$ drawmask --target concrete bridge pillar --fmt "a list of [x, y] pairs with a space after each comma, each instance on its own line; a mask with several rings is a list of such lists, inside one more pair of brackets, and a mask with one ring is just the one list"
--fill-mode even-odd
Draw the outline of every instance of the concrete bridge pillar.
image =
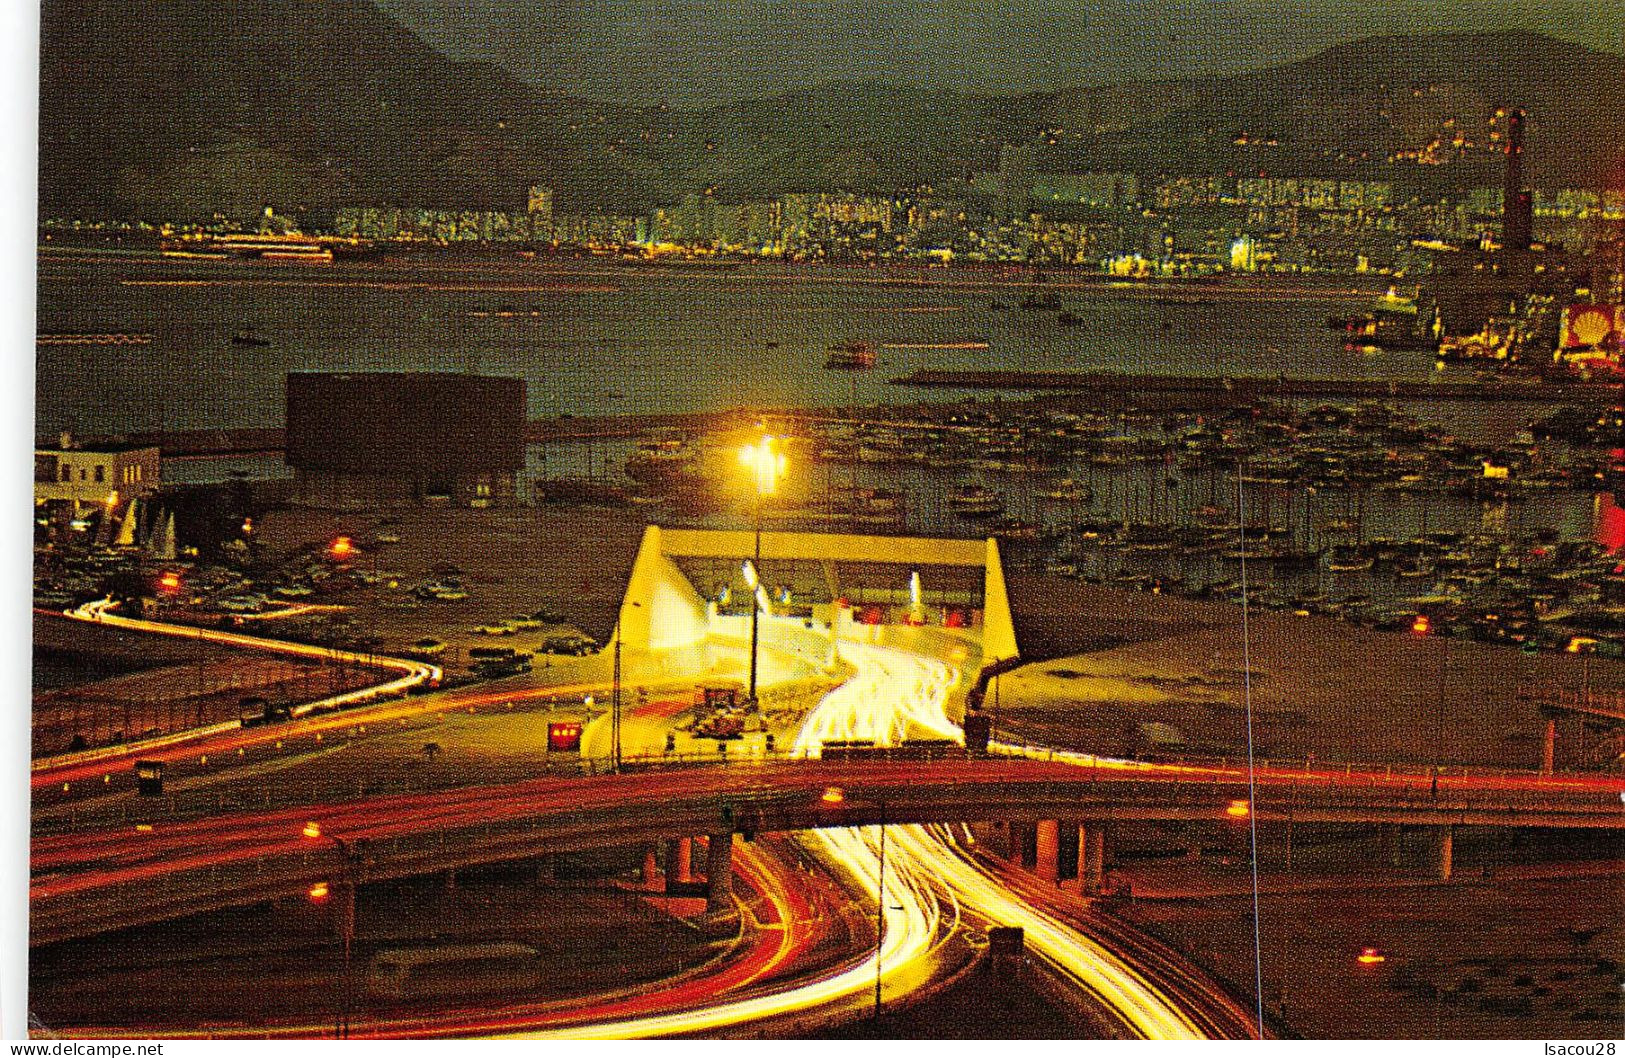
[[1546, 775], [1552, 774], [1554, 767], [1556, 729], [1555, 718], [1548, 717], [1546, 721], [1543, 742], [1541, 765], [1541, 774]]
[[646, 847], [643, 865], [643, 882], [646, 888], [654, 889], [659, 883], [660, 879], [656, 846], [652, 844]]
[[1038, 820], [1036, 827], [1036, 872], [1043, 880], [1057, 885], [1060, 879], [1059, 862], [1059, 820]]
[[686, 883], [692, 880], [691, 871], [692, 839], [685, 837], [668, 840], [666, 844], [665, 876], [668, 889], [675, 883]]
[[1062, 884], [1070, 887], [1076, 884], [1082, 857], [1082, 827], [1076, 819], [1061, 819], [1058, 825], [1058, 875]]
[[1101, 891], [1104, 875], [1105, 832], [1103, 823], [1080, 825], [1079, 847], [1080, 851], [1079, 875], [1080, 891], [1083, 895], [1096, 895]]
[[1442, 882], [1450, 881], [1453, 870], [1453, 826], [1447, 824], [1438, 828], [1436, 865], [1438, 879]]
[[1032, 825], [1026, 822], [1013, 820], [1008, 822], [1005, 827], [1007, 843], [1007, 856], [1012, 866], [1027, 867], [1033, 866], [1032, 850], [1034, 834]]
[[731, 878], [731, 865], [733, 845], [733, 834], [729, 833], [710, 835], [708, 843], [707, 876], [707, 914], [712, 915], [734, 912]]

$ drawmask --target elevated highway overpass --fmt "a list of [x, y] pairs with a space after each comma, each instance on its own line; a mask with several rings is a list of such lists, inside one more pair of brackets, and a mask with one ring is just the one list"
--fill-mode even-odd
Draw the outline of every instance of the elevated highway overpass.
[[300, 836], [308, 819], [357, 848], [360, 881], [376, 881], [593, 848], [644, 844], [710, 834], [713, 909], [727, 906], [728, 851], [733, 834], [888, 823], [1086, 820], [1090, 828], [1130, 820], [1243, 820], [1344, 824], [1403, 824], [1441, 828], [1448, 877], [1448, 836], [1453, 826], [1625, 830], [1625, 782], [1616, 777], [1550, 777], [1532, 773], [1430, 777], [1349, 770], [1260, 769], [1249, 810], [1247, 773], [1241, 768], [1103, 761], [993, 758], [906, 762], [794, 760], [656, 769], [590, 778], [557, 778], [170, 822], [158, 820], [37, 837], [33, 857], [31, 944], [43, 944], [301, 892], [348, 869], [336, 850]]

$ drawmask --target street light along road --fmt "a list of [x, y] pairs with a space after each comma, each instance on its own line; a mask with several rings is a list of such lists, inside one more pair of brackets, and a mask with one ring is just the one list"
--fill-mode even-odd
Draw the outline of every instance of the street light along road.
[[762, 514], [764, 497], [773, 493], [787, 469], [787, 458], [776, 450], [774, 437], [764, 435], [757, 444], [744, 446], [740, 452], [741, 463], [751, 470], [755, 492], [754, 519], [754, 556], [749, 577], [751, 593], [751, 630], [748, 699], [753, 702], [757, 699], [759, 627], [759, 617], [766, 595], [761, 576]]

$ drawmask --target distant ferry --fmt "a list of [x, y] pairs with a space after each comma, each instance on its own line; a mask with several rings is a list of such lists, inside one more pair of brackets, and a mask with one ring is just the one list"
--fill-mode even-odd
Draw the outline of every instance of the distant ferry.
[[201, 234], [162, 239], [160, 243], [161, 253], [167, 257], [220, 260], [235, 259], [249, 259], [327, 263], [334, 260], [333, 250], [319, 239], [306, 235], [246, 234]]
[[642, 443], [627, 460], [626, 469], [628, 476], [641, 484], [650, 485], [667, 484], [692, 472], [697, 460], [697, 453], [686, 440], [678, 437], [664, 437]]
[[872, 343], [865, 341], [849, 341], [830, 348], [824, 367], [831, 370], [865, 370], [875, 368], [877, 361], [877, 351]]
[[1436, 309], [1430, 314], [1420, 313], [1415, 299], [1401, 296], [1391, 287], [1377, 302], [1369, 312], [1345, 317], [1334, 316], [1327, 320], [1328, 329], [1343, 332], [1346, 345], [1353, 348], [1372, 347], [1385, 350], [1439, 349], [1442, 338], [1441, 319]]
[[665, 255], [653, 256], [625, 256], [618, 259], [621, 265], [629, 267], [656, 267], [689, 270], [712, 271], [730, 271], [739, 269], [744, 262], [734, 259], [721, 259], [710, 257], [697, 257]]

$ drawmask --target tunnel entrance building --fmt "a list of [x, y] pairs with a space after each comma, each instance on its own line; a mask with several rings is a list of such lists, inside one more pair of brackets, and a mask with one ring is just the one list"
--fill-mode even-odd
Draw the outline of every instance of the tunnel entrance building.
[[1018, 652], [997, 541], [772, 531], [762, 533], [760, 570], [754, 569], [755, 538], [753, 532], [671, 529], [650, 525], [645, 530], [619, 612], [616, 634], [626, 649], [654, 650], [687, 646], [703, 640], [723, 618], [748, 619], [753, 599], [768, 615], [804, 618], [837, 631], [852, 625], [909, 624], [980, 630], [984, 663], [1015, 657]]

